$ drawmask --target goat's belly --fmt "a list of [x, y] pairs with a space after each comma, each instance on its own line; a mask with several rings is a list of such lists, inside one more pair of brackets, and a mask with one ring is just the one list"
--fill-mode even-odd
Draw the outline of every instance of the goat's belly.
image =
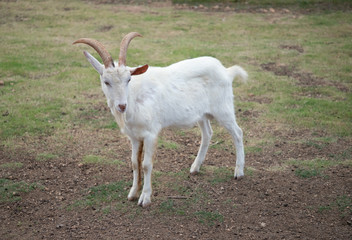
[[169, 109], [165, 115], [164, 116], [162, 127], [176, 127], [187, 128], [192, 127], [205, 116], [204, 109], [196, 109], [192, 107], [179, 107], [179, 106], [174, 109]]

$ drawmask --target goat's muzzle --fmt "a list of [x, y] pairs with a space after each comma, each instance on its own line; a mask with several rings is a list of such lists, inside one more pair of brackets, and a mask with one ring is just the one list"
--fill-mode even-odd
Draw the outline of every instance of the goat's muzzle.
[[124, 113], [124, 112], [126, 108], [126, 104], [119, 104], [118, 107], [118, 109], [117, 109], [119, 112]]

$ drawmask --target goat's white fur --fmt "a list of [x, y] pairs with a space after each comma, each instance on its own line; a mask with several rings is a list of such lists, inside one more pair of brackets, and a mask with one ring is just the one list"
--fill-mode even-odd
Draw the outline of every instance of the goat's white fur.
[[[166, 67], [150, 67], [144, 74], [133, 76], [130, 82], [131, 75], [137, 69], [117, 65], [107, 68], [86, 51], [85, 56], [100, 75], [102, 88], [107, 98], [108, 105], [122, 132], [128, 136], [132, 144], [132, 154], [133, 184], [128, 196], [129, 201], [138, 198], [141, 167], [144, 173], [144, 187], [137, 203], [144, 207], [150, 204], [152, 191], [151, 178], [153, 163], [152, 159], [159, 132], [166, 127], [172, 126], [187, 127], [198, 123], [202, 134], [201, 145], [196, 158], [191, 167], [190, 173], [197, 173], [205, 157], [212, 135], [212, 129], [210, 123], [210, 119], [214, 118], [229, 131], [233, 138], [236, 148], [236, 164], [234, 178], [242, 177], [244, 173], [244, 150], [242, 138], [242, 131], [236, 122], [233, 100], [232, 80], [238, 76], [244, 80], [248, 77], [246, 71], [237, 65], [226, 69], [217, 59], [210, 57], [201, 57], [182, 61]], [[137, 159], [142, 157], [141, 150], [144, 149], [144, 158], [142, 164]], [[120, 109], [124, 105], [126, 110]]]

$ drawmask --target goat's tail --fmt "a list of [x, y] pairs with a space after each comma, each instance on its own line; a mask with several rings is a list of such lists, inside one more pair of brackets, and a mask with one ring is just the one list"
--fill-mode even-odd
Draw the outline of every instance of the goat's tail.
[[230, 76], [232, 81], [233, 81], [233, 79], [238, 77], [243, 81], [241, 82], [246, 82], [248, 77], [248, 75], [246, 71], [241, 67], [237, 65], [234, 65], [234, 66], [227, 68], [227, 71], [229, 75]]

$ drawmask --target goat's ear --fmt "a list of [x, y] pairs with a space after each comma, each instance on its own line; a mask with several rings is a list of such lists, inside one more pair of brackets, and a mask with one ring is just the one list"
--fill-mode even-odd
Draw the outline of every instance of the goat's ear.
[[87, 59], [97, 72], [101, 75], [103, 74], [103, 72], [104, 66], [95, 58], [90, 54], [88, 52], [84, 51], [84, 55], [85, 55]]
[[148, 65], [142, 65], [144, 66], [133, 68], [131, 68], [130, 71], [131, 75], [139, 75], [145, 73], [149, 67]]

